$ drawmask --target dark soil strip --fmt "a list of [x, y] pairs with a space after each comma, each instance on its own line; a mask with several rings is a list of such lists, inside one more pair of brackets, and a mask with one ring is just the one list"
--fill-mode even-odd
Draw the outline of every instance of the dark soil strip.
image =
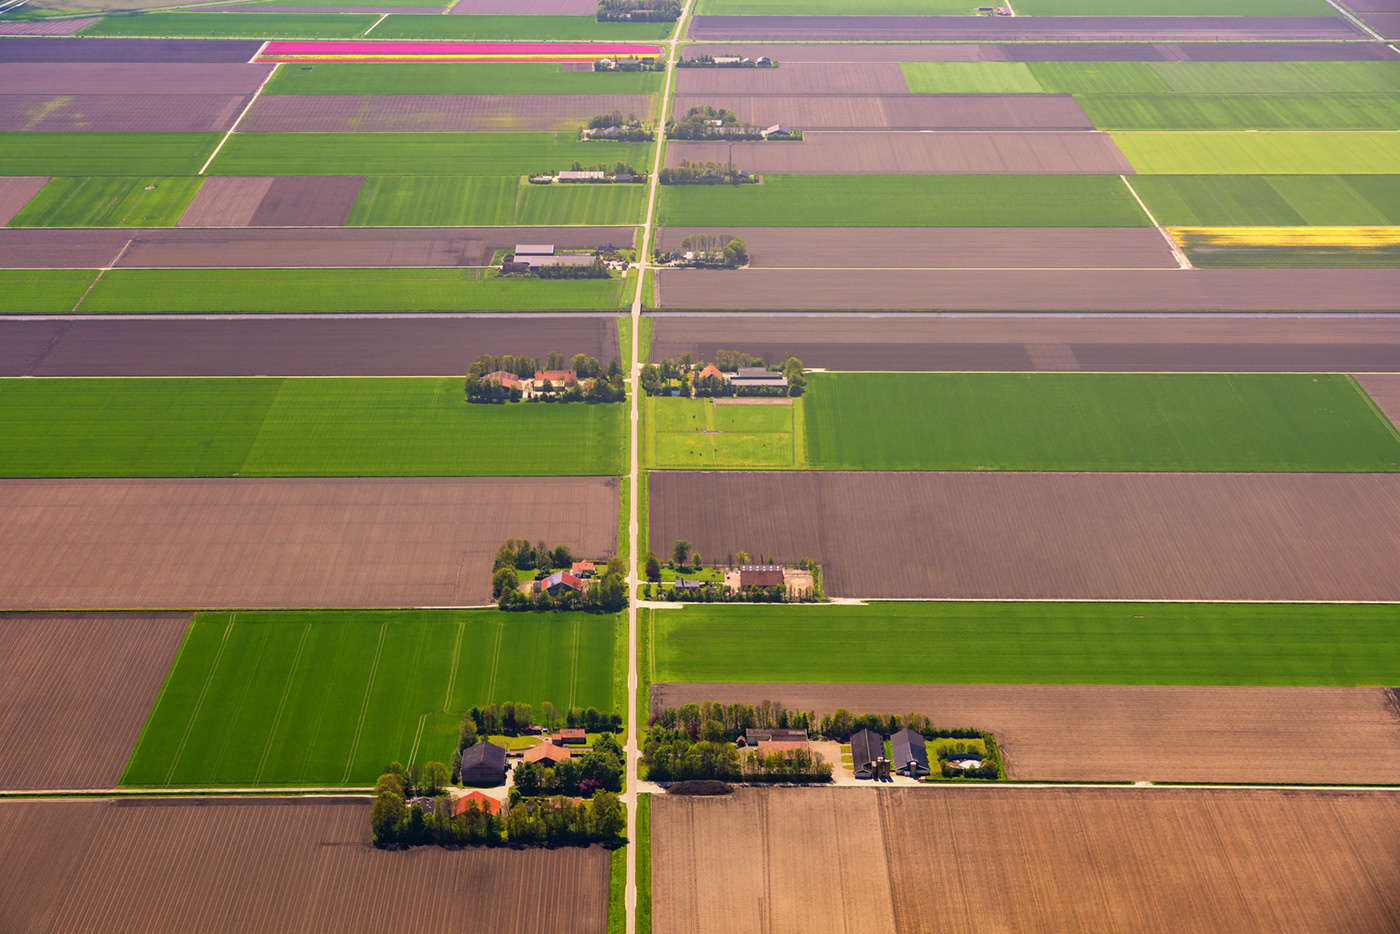
[[967, 61], [1171, 61], [1183, 60], [1220, 61], [1314, 61], [1397, 60], [1400, 55], [1387, 45], [1371, 42], [1304, 42], [1270, 43], [1146, 44], [1064, 43], [1046, 44], [920, 44], [916, 45], [876, 44], [784, 44], [762, 45], [718, 43], [686, 47], [685, 57], [737, 55], [749, 57], [768, 56], [782, 65], [796, 63], [847, 63]]
[[[25, 94], [52, 96], [68, 95], [252, 95], [266, 78], [273, 66], [263, 64], [91, 63], [0, 63], [0, 95]], [[89, 42], [108, 40], [83, 40]]]
[[163, 40], [100, 38], [42, 38], [17, 37], [0, 40], [0, 62], [110, 62], [247, 63], [263, 44], [258, 40]]
[[90, 95], [66, 96], [0, 94], [0, 132], [223, 132], [230, 128], [247, 101], [247, 96], [219, 95]]
[[450, 14], [500, 15], [584, 15], [591, 16], [597, 13], [597, 6], [595, 0], [460, 0], [449, 10]]
[[279, 177], [275, 179], [249, 222], [249, 226], [323, 226], [328, 227], [344, 225], [363, 181], [363, 177], [312, 176], [308, 177]]
[[733, 111], [740, 120], [766, 126], [777, 123], [812, 130], [1091, 130], [1095, 127], [1072, 96], [1029, 94], [1003, 95], [936, 95], [862, 96], [720, 96], [710, 95], [676, 96], [675, 109], [681, 114], [693, 106], [711, 106]]
[[585, 124], [591, 116], [617, 111], [647, 119], [652, 111], [651, 98], [639, 95], [397, 95], [375, 96], [341, 95], [272, 95], [259, 98], [239, 127], [240, 132], [440, 132], [511, 131], [570, 132]]

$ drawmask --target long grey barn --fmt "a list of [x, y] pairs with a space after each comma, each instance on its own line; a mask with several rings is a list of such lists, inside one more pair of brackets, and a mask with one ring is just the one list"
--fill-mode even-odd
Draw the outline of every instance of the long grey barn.
[[851, 736], [850, 741], [854, 774], [857, 779], [870, 779], [876, 777], [880, 770], [879, 763], [884, 757], [884, 741], [882, 736], [868, 729], [864, 729]]
[[507, 754], [505, 748], [483, 741], [463, 751], [461, 766], [461, 779], [464, 784], [500, 784], [505, 780]]
[[891, 736], [893, 770], [916, 778], [930, 773], [928, 756], [924, 737], [919, 732], [906, 728]]

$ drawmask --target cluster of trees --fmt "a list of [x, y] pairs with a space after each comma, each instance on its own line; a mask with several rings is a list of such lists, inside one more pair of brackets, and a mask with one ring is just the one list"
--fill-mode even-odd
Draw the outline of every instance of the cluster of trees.
[[695, 234], [687, 237], [682, 241], [680, 250], [667, 257], [668, 261], [686, 263], [691, 265], [736, 268], [748, 262], [747, 244], [742, 239], [729, 237], [719, 237], [703, 234]]
[[594, 61], [594, 71], [601, 71], [640, 72], [663, 71], [667, 68], [663, 57], [659, 56], [654, 59], [627, 58], [607, 59], [599, 59]]
[[647, 771], [648, 781], [664, 782], [704, 779], [729, 781], [815, 783], [830, 782], [833, 765], [825, 762], [819, 753], [803, 750], [761, 756], [755, 752], [743, 755], [716, 730], [711, 722], [705, 724], [696, 740], [683, 730], [652, 729], [641, 760]]
[[633, 125], [640, 125], [641, 122], [634, 113], [624, 120], [620, 110], [615, 110], [611, 113], [596, 115], [590, 119], [587, 125], [588, 129], [595, 129]]
[[736, 589], [712, 582], [707, 582], [698, 588], [677, 588], [654, 584], [644, 585], [643, 599], [658, 599], [671, 602], [726, 603], [736, 602], [755, 603], [797, 603], [820, 602], [821, 596], [814, 588], [790, 589], [785, 586], [747, 586]]
[[991, 756], [992, 744], [988, 745], [989, 755], [983, 758], [981, 764], [972, 768], [961, 768], [954, 766], [948, 757], [948, 753], [978, 752], [974, 747], [968, 747], [962, 743], [956, 743], [949, 749], [943, 750], [939, 756], [942, 778], [970, 778], [995, 780], [1002, 777], [999, 756]]
[[733, 170], [726, 162], [682, 160], [679, 166], [671, 168], [663, 168], [657, 177], [662, 185], [695, 185], [746, 184], [756, 183], [757, 178], [741, 170]]
[[644, 22], [674, 22], [679, 19], [683, 6], [682, 0], [598, 0], [597, 22], [621, 21]]
[[736, 703], [726, 705], [716, 702], [691, 703], [679, 708], [664, 708], [652, 714], [648, 725], [669, 730], [681, 730], [695, 740], [702, 738], [702, 731], [710, 738], [718, 737], [720, 741], [732, 742], [749, 729], [793, 729], [810, 730], [817, 721], [815, 713], [788, 710], [781, 702], [765, 700], [756, 705]]
[[567, 590], [556, 597], [543, 590], [527, 593], [520, 590], [517, 570], [535, 569], [537, 579], [548, 575], [553, 570], [569, 569], [574, 559], [567, 547], [559, 546], [551, 551], [541, 543], [533, 549], [523, 538], [507, 541], [497, 553], [492, 571], [492, 592], [502, 610], [581, 610], [593, 612], [618, 612], [627, 605], [626, 562], [619, 558], [612, 558], [602, 567], [595, 570], [595, 577], [582, 593]]
[[538, 763], [520, 762], [513, 771], [514, 785], [525, 796], [561, 794], [588, 798], [599, 792], [621, 792], [624, 754], [614, 735], [607, 733], [598, 738], [589, 752], [563, 760], [551, 768]]
[[712, 55], [704, 54], [689, 59], [682, 59], [677, 62], [677, 67], [722, 68], [728, 67], [733, 68], [778, 67], [778, 61], [760, 55], [760, 60], [741, 57], [734, 61], [718, 62]]
[[623, 175], [628, 176], [636, 176], [640, 174], [635, 170], [631, 164], [624, 161], [618, 161], [611, 163], [584, 164], [580, 161], [574, 161], [571, 166], [571, 171], [600, 171], [609, 176]]
[[657, 364], [645, 364], [642, 368], [640, 386], [645, 393], [655, 396], [668, 394], [674, 381], [683, 397], [785, 396], [798, 397], [805, 393], [805, 369], [800, 359], [790, 356], [775, 366], [767, 365], [759, 358], [730, 351], [718, 351], [716, 367], [724, 372], [733, 372], [742, 367], [764, 365], [770, 370], [783, 375], [787, 383], [787, 387], [749, 386], [736, 386], [728, 380], [715, 376], [699, 377], [699, 371], [704, 369], [705, 362], [692, 363], [688, 353], [675, 360], [664, 360]]
[[666, 121], [666, 138], [678, 140], [698, 140], [716, 138], [747, 140], [745, 139], [762, 139], [762, 128], [755, 124], [739, 121], [736, 115], [727, 109], [708, 106], [696, 106], [688, 109], [685, 115], [678, 119]]
[[541, 266], [533, 272], [538, 278], [548, 280], [583, 280], [606, 279], [611, 278], [611, 271], [601, 258], [595, 257], [591, 263], [586, 265], [573, 265], [561, 264]]
[[[640, 142], [654, 140], [654, 135], [634, 113], [625, 119], [619, 110], [606, 114], [596, 115], [590, 119], [585, 129], [581, 130], [581, 137], [585, 139]], [[618, 162], [612, 175], [635, 175], [629, 164]]]
[[[621, 364], [614, 358], [605, 370], [597, 360], [585, 354], [577, 354], [567, 360], [567, 368], [574, 371], [581, 381], [592, 380], [589, 386], [555, 387], [547, 385], [531, 400], [596, 403], [624, 401], [626, 396]], [[484, 378], [490, 373], [508, 372], [522, 379], [532, 379], [541, 368], [537, 357], [482, 355], [470, 365], [464, 385], [467, 401], [477, 403], [498, 403], [520, 401], [524, 394], [518, 389], [504, 386], [498, 381]], [[543, 370], [560, 370], [566, 368], [565, 357], [550, 351]]]
[[498, 596], [499, 592], [495, 584], [496, 576], [505, 569], [536, 570], [538, 577], [545, 576], [554, 570], [569, 569], [577, 558], [566, 545], [558, 545], [551, 549], [542, 540], [533, 546], [524, 538], [507, 540], [496, 553], [493, 564], [493, 595]]

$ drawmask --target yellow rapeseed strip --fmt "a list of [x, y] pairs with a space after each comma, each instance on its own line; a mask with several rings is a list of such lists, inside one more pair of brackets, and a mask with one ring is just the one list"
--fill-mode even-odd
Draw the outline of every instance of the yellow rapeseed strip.
[[1364, 250], [1400, 246], [1400, 227], [1356, 227], [1173, 227], [1167, 228], [1173, 239], [1183, 247], [1264, 247], [1269, 246], [1292, 247], [1352, 247]]

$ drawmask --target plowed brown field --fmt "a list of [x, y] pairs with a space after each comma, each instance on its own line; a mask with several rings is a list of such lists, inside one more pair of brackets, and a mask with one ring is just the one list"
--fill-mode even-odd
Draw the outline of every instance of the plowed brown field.
[[777, 123], [809, 130], [1091, 130], [1095, 127], [1071, 95], [1013, 95], [795, 96], [722, 96], [710, 95], [678, 96], [674, 104], [679, 114], [694, 106], [712, 106], [733, 111], [740, 120], [766, 126]]
[[[650, 474], [650, 541], [689, 540], [701, 554], [724, 554], [739, 547], [786, 561], [815, 558], [823, 562], [825, 589], [830, 596], [971, 599], [1222, 600], [1400, 601], [1400, 474], [1007, 473], [687, 472], [658, 471]], [[880, 544], [900, 541], [902, 560], [891, 563]]]
[[1356, 377], [1360, 384], [1396, 427], [1400, 427], [1400, 376], [1393, 374], [1364, 374]]
[[1175, 43], [1179, 42], [1340, 41], [1368, 39], [1367, 33], [1341, 17], [1234, 17], [1228, 16], [1182, 17], [1032, 16], [1004, 17], [906, 16], [727, 16], [701, 15], [691, 19], [687, 36], [694, 41], [873, 41], [1034, 42], [1059, 41]]
[[[819, 96], [908, 94], [909, 89], [897, 59], [882, 58], [878, 63], [857, 62], [848, 64], [786, 64], [774, 69], [689, 68], [677, 70], [676, 89], [677, 95], [810, 95]], [[746, 50], [742, 54], [748, 56], [756, 54]]]
[[1400, 891], [1389, 882], [1400, 874], [1400, 796], [1384, 791], [1294, 791], [1215, 789], [1058, 789], [948, 787], [881, 789], [741, 789], [722, 797], [659, 797], [652, 804], [653, 917], [656, 934], [793, 931], [841, 934], [878, 930], [909, 934], [955, 929], [976, 934], [1011, 931], [1260, 934], [1372, 934], [1395, 930], [1400, 911]]
[[452, 14], [488, 14], [531, 15], [593, 15], [597, 12], [594, 0], [522, 0], [460, 0], [447, 11]]
[[488, 603], [491, 559], [505, 537], [564, 543], [580, 554], [606, 555], [615, 549], [618, 502], [616, 478], [462, 478], [456, 479], [0, 480], [0, 609], [456, 606]]
[[546, 934], [557, 931], [602, 934], [607, 930], [608, 853], [600, 847], [520, 850], [483, 848], [453, 850], [425, 847], [396, 853], [374, 849], [369, 842], [369, 800], [333, 799], [50, 801], [0, 801], [0, 912], [8, 931], [124, 934], [349, 931], [377, 934], [489, 931], [499, 934]]
[[[67, 61], [56, 57], [49, 60], [24, 61], [17, 58], [0, 62], [0, 95], [231, 95], [245, 97], [256, 91], [275, 66], [265, 64], [234, 64], [120, 63], [119, 59]], [[83, 48], [100, 48], [107, 40], [81, 39]], [[73, 44], [51, 41], [43, 43], [46, 48], [65, 48]], [[197, 48], [228, 43], [191, 43]], [[163, 43], [153, 42], [148, 46], [157, 50]]]
[[566, 132], [576, 130], [595, 115], [620, 111], [624, 116], [635, 114], [642, 120], [651, 120], [652, 97], [639, 95], [531, 95], [509, 96], [417, 95], [362, 96], [348, 95], [272, 95], [259, 98], [239, 127], [240, 131], [299, 132], [438, 132], [529, 131]]
[[[778, 699], [790, 708], [827, 714], [840, 707], [857, 712], [921, 711], [945, 727], [975, 726], [995, 733], [1010, 778], [1025, 780], [1340, 783], [1391, 783], [1400, 772], [1400, 701], [1389, 689], [1356, 687], [1297, 687], [938, 684], [807, 684], [686, 683], [652, 685], [652, 709], [709, 701], [754, 703]], [[1316, 750], [1339, 750], [1342, 754], [1311, 754]]]
[[[762, 45], [727, 43], [687, 46], [685, 57], [738, 55], [750, 57], [767, 56], [782, 63], [832, 63], [947, 61], [1176, 61], [1204, 60], [1217, 61], [1305, 61], [1396, 60], [1400, 53], [1380, 43], [1267, 42], [1261, 43], [1149, 44], [1058, 43], [1054, 44], [917, 44], [913, 45], [879, 44], [784, 44]], [[1373, 3], [1392, 3], [1396, 0], [1368, 0]]]
[[248, 225], [274, 181], [272, 177], [212, 177], [204, 182], [178, 222], [179, 227], [243, 227]]
[[353, 206], [363, 181], [362, 177], [311, 176], [307, 177], [275, 177], [249, 222], [249, 226], [259, 227], [284, 226], [292, 227], [315, 226], [343, 227]]
[[187, 628], [189, 616], [41, 616], [0, 614], [0, 744], [7, 752], [0, 764], [0, 790], [53, 788], [100, 789], [115, 787]]
[[0, 93], [0, 132], [222, 132], [230, 128], [247, 100], [245, 95], [71, 95], [57, 96], [45, 94], [24, 95]]
[[50, 180], [46, 177], [0, 177], [0, 228], [8, 223], [43, 187]]

